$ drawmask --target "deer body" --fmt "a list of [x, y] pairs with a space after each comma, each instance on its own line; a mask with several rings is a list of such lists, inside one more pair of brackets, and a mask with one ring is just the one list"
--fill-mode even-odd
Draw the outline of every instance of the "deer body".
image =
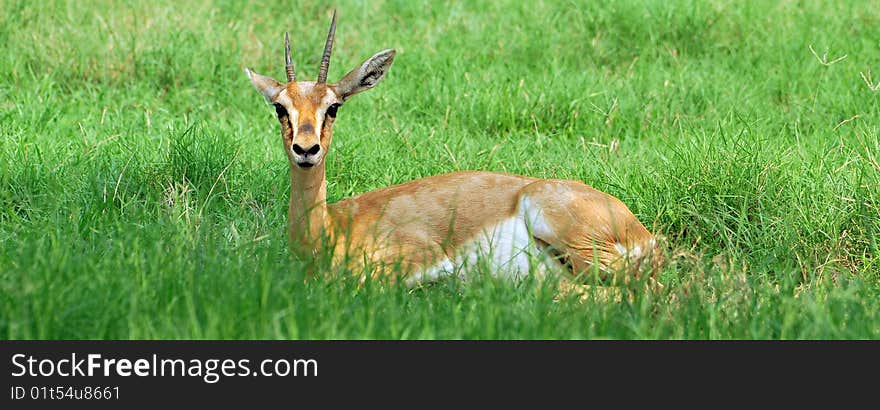
[[467, 275], [467, 271], [481, 261], [489, 264], [490, 271], [503, 276], [521, 276], [532, 272], [541, 273], [557, 263], [542, 252], [549, 246], [565, 251], [573, 269], [584, 271], [596, 257], [601, 266], [611, 267], [628, 254], [634, 257], [653, 246], [651, 235], [619, 200], [577, 181], [561, 180], [545, 180], [501, 173], [464, 171], [429, 177], [359, 195], [331, 205], [329, 214], [330, 232], [338, 233], [335, 242], [348, 244], [376, 264], [392, 264], [403, 261], [409, 273], [405, 283], [412, 285], [435, 280], [451, 274]]
[[289, 42], [286, 53], [288, 83], [284, 84], [247, 70], [252, 83], [276, 109], [281, 127], [282, 140], [290, 163], [289, 235], [292, 249], [302, 257], [315, 256], [327, 242], [333, 245], [333, 262], [358, 271], [366, 267], [376, 276], [392, 272], [404, 272], [406, 285], [413, 286], [454, 274], [466, 276], [472, 267], [483, 263], [495, 275], [518, 277], [534, 272], [540, 275], [563, 264], [577, 274], [596, 264], [602, 270], [614, 270], [640, 260], [651, 253], [656, 244], [652, 235], [620, 200], [578, 181], [541, 179], [501, 173], [464, 171], [428, 177], [358, 195], [330, 205], [326, 203], [325, 153], [329, 150], [337, 110], [349, 97], [374, 86], [383, 79], [394, 58], [394, 50], [380, 51], [335, 84], [326, 84], [326, 73], [335, 30], [335, 12], [317, 82], [297, 82], [289, 54]]

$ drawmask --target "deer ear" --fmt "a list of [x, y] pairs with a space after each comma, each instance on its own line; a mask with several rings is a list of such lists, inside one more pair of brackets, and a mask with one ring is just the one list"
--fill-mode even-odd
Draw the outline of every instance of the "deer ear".
[[270, 103], [274, 101], [275, 97], [284, 89], [285, 85], [270, 77], [261, 75], [252, 71], [245, 67], [245, 71], [249, 78], [252, 84], [266, 99]]
[[368, 59], [360, 66], [347, 74], [336, 84], [336, 93], [344, 100], [349, 97], [373, 87], [383, 79], [390, 67], [394, 59], [395, 53], [394, 49], [380, 51]]

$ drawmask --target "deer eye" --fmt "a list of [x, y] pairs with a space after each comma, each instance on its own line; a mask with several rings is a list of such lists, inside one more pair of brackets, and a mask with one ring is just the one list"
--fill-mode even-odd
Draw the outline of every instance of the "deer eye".
[[335, 104], [330, 105], [326, 111], [326, 116], [330, 117], [331, 118], [335, 118], [337, 114], [337, 110], [342, 105], [338, 103], [333, 103]]
[[279, 118], [282, 117], [288, 116], [287, 110], [282, 105], [278, 103], [274, 103], [273, 105], [274, 105], [276, 112]]

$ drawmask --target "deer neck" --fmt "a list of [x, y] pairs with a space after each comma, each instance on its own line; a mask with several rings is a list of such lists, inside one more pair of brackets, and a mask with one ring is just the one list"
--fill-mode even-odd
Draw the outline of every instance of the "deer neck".
[[289, 230], [289, 236], [292, 248], [301, 256], [312, 256], [318, 252], [321, 246], [321, 240], [326, 226], [329, 226], [327, 218], [325, 162], [322, 161], [311, 169], [304, 170], [291, 163], [290, 176]]

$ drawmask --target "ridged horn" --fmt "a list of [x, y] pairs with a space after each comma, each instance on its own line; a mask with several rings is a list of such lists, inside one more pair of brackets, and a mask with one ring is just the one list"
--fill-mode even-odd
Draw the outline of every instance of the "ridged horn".
[[285, 32], [285, 67], [287, 79], [288, 82], [294, 82], [296, 77], [293, 63], [291, 57], [289, 36], [288, 32]]
[[322, 84], [326, 82], [334, 39], [336, 26], [336, 10], [334, 9], [332, 20], [325, 46], [319, 73], [317, 79], [317, 83]]

